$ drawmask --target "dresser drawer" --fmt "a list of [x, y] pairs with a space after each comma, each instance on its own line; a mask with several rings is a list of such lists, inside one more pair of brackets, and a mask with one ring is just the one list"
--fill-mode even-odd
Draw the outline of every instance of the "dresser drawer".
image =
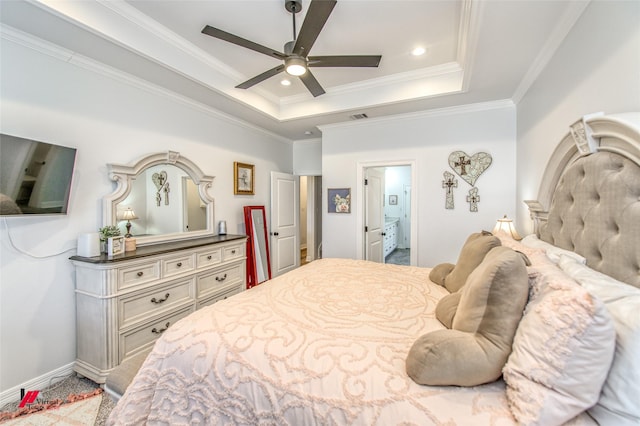
[[159, 314], [170, 311], [182, 304], [194, 301], [194, 294], [193, 278], [189, 278], [182, 280], [178, 280], [167, 286], [131, 296], [120, 298], [118, 302], [119, 316], [119, 328], [121, 329]]
[[124, 289], [160, 279], [160, 269], [159, 262], [147, 262], [118, 269], [118, 289]]
[[190, 313], [194, 311], [193, 305], [188, 308], [164, 317], [144, 326], [120, 334], [119, 343], [119, 358], [121, 363], [126, 358], [132, 356], [141, 351], [151, 347], [157, 338], [169, 328], [173, 324], [182, 318], [186, 317]]
[[211, 250], [200, 252], [196, 254], [196, 266], [198, 269], [203, 268], [210, 266], [213, 266], [222, 262], [222, 251], [219, 247]]
[[225, 261], [229, 261], [234, 259], [243, 258], [244, 256], [244, 244], [240, 246], [235, 246], [227, 247], [223, 248], [223, 260]]
[[227, 298], [239, 293], [243, 291], [243, 287], [242, 289], [238, 284], [231, 288], [226, 291], [223, 291], [216, 295], [203, 300], [198, 302], [197, 309], [213, 304], [221, 300], [227, 299]]
[[162, 273], [163, 277], [168, 277], [192, 271], [195, 269], [195, 261], [194, 254], [188, 254], [190, 255], [185, 255], [169, 258], [162, 260]]
[[244, 276], [244, 264], [242, 263], [237, 265], [224, 267], [210, 273], [204, 273], [199, 275], [196, 280], [196, 286], [197, 290], [196, 297], [199, 298], [218, 291], [242, 280]]

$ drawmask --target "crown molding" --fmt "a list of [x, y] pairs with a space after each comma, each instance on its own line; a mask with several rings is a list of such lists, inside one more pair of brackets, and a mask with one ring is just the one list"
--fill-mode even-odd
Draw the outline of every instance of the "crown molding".
[[464, 92], [468, 91], [472, 73], [472, 66], [476, 54], [482, 20], [482, 14], [483, 2], [476, 0], [463, 0], [462, 5], [461, 12], [459, 33], [457, 55], [457, 61], [463, 71], [463, 75], [461, 91]]
[[516, 104], [520, 102], [529, 89], [535, 82], [547, 65], [582, 14], [589, 4], [591, 0], [586, 0], [582, 1], [576, 1], [568, 2], [565, 12], [560, 20], [550, 34], [543, 47], [535, 59], [513, 94], [512, 99]]
[[11, 42], [81, 68], [135, 88], [170, 100], [234, 125], [255, 131], [269, 136], [287, 144], [292, 144], [291, 140], [216, 109], [139, 78], [107, 65], [21, 31], [4, 24], [0, 23], [0, 37], [4, 40]]

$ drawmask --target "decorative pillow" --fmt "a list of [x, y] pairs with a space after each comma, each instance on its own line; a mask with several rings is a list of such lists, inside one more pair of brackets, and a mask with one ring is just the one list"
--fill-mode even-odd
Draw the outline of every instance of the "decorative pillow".
[[527, 425], [541, 425], [562, 424], [594, 405], [597, 401], [612, 360], [615, 343], [615, 331], [609, 315], [603, 303], [591, 295], [548, 260], [544, 263], [537, 258], [530, 270], [538, 273], [532, 284], [530, 298], [514, 339], [512, 352], [503, 370], [504, 379], [507, 385], [506, 394], [512, 413], [519, 423]]
[[557, 247], [551, 244], [539, 239], [535, 234], [531, 234], [524, 237], [521, 242], [524, 245], [533, 248], [537, 248], [544, 249], [548, 258], [554, 263], [558, 263], [561, 255], [565, 255], [570, 257], [583, 264], [586, 264], [586, 258], [574, 252]]
[[503, 246], [511, 248], [516, 251], [520, 253], [525, 257], [525, 262], [527, 266], [531, 266], [533, 263], [532, 257], [539, 255], [546, 256], [544, 249], [531, 247], [525, 245], [518, 241], [503, 233], [500, 233], [496, 235], [500, 240]]
[[472, 234], [468, 237], [463, 246], [459, 255], [458, 262], [451, 268], [451, 263], [437, 265], [431, 272], [429, 276], [430, 280], [445, 287], [449, 292], [453, 293], [459, 290], [465, 283], [468, 277], [471, 273], [483, 260], [488, 252], [493, 248], [501, 245], [500, 240], [489, 232], [483, 231], [481, 232]]
[[489, 252], [481, 263], [469, 276], [466, 284], [459, 293], [459, 302], [452, 321], [451, 330], [440, 330], [426, 334], [418, 338], [410, 350], [406, 362], [407, 373], [416, 383], [428, 385], [448, 385], [473, 386], [494, 381], [500, 377], [502, 369], [509, 355], [513, 338], [527, 300], [528, 292], [528, 278], [527, 271], [521, 256], [511, 249], [504, 247], [495, 247]]
[[561, 256], [559, 264], [563, 271], [580, 283], [586, 290], [603, 301], [613, 321], [616, 332], [616, 342], [613, 363], [603, 387], [598, 403], [588, 411], [602, 425], [614, 424], [623, 426], [640, 424], [640, 368], [638, 364], [640, 357], [640, 289], [631, 286], [600, 273], [566, 256]]

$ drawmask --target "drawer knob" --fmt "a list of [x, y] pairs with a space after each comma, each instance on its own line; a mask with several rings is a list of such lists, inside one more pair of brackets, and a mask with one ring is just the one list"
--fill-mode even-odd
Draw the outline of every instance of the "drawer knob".
[[140, 277], [142, 277], [144, 273], [142, 271], [138, 271], [140, 272], [137, 272], [137, 276]]
[[175, 265], [179, 268], [182, 266], [182, 262], [179, 262]]
[[207, 257], [207, 260], [211, 260], [212, 258], [211, 254], [210, 256], [209, 254]]
[[154, 327], [151, 331], [153, 334], [157, 334], [157, 335], [161, 334], [166, 331], [169, 327], [170, 326], [170, 322], [167, 322], [165, 326], [165, 328], [158, 329]]
[[235, 254], [236, 252], [235, 248], [234, 250], [231, 251], [232, 254]]
[[152, 303], [156, 304], [160, 304], [164, 302], [169, 298], [170, 294], [171, 293], [166, 293], [164, 298], [158, 299], [155, 298], [155, 297], [150, 300]]
[[218, 276], [215, 277], [216, 281], [220, 282], [224, 281], [227, 277], [227, 276], [226, 272], [222, 278], [221, 278]]

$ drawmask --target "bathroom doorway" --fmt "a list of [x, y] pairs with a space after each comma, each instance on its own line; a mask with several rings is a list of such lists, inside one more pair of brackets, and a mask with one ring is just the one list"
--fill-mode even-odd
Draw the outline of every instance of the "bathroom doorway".
[[[362, 202], [357, 205], [363, 226], [364, 232], [358, 236], [361, 241], [357, 243], [362, 247], [361, 255], [363, 259], [387, 263], [406, 265], [417, 265], [417, 252], [414, 241], [417, 241], [415, 221], [415, 193], [414, 176], [415, 168], [413, 162], [399, 162], [397, 163], [373, 163], [361, 164], [358, 171], [364, 184], [360, 191]], [[367, 178], [372, 171], [381, 171], [383, 175], [381, 194], [372, 198], [369, 193], [371, 189], [368, 184]], [[378, 232], [377, 222], [373, 224], [368, 223], [372, 219], [382, 215], [381, 246], [379, 252], [373, 252], [371, 241], [377, 240], [368, 234], [372, 232]], [[382, 211], [381, 215], [370, 213]]]
[[385, 226], [384, 236], [385, 240], [384, 262], [393, 264], [406, 265], [410, 265], [410, 255], [411, 247], [410, 243], [411, 229], [411, 168], [408, 166], [393, 166], [384, 168], [385, 176], [385, 197], [383, 209], [384, 210]]

